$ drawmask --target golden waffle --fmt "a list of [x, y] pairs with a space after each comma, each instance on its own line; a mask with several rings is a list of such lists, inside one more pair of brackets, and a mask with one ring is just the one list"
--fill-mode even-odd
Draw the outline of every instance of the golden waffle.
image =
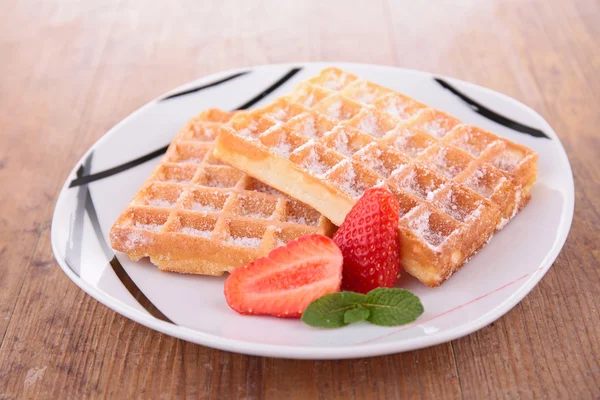
[[[172, 142], [165, 156], [112, 227], [110, 234], [111, 244], [114, 249], [127, 253], [134, 261], [146, 256], [162, 270], [199, 274], [218, 275], [248, 263], [295, 238], [312, 233], [331, 235], [335, 227], [315, 210], [290, 198], [231, 167], [224, 165], [213, 157], [214, 139], [220, 126], [230, 120], [232, 114], [211, 108], [193, 118], [179, 133]], [[239, 112], [238, 117], [243, 118], [244, 112]]]
[[279, 190], [313, 207], [338, 226], [366, 188], [381, 186], [388, 188], [399, 200], [401, 211], [399, 223], [402, 264], [407, 271], [429, 286], [437, 286], [449, 277], [490, 240], [491, 236], [519, 211], [530, 199], [530, 189], [537, 176], [537, 154], [531, 150], [476, 127], [463, 124], [455, 118], [441, 111], [433, 109], [411, 98], [334, 68], [327, 68], [315, 77], [302, 83], [290, 94], [263, 108], [232, 118], [231, 124], [221, 128], [214, 151], [216, 157]]

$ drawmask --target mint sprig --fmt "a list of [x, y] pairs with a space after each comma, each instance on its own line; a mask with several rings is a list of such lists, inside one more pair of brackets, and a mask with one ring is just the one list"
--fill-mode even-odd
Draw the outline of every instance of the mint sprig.
[[425, 311], [419, 298], [407, 290], [391, 288], [377, 288], [366, 294], [350, 292], [339, 292], [328, 294], [312, 302], [305, 310], [302, 316], [302, 321], [313, 327], [334, 328], [344, 326], [354, 322], [367, 321], [373, 324], [383, 326], [394, 326], [403, 325], [414, 321]]

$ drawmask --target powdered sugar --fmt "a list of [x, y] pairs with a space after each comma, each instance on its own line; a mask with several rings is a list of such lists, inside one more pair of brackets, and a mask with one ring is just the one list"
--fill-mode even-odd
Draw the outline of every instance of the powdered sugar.
[[273, 118], [278, 120], [284, 122], [289, 119], [288, 110], [287, 110], [283, 108], [276, 110], [270, 114]]
[[404, 176], [398, 183], [402, 188], [407, 189], [412, 191], [412, 189], [416, 184], [416, 173], [414, 169], [411, 169], [409, 173]]
[[287, 222], [295, 224], [308, 225], [309, 225], [309, 222], [305, 216], [295, 215], [292, 214], [287, 217]]
[[213, 127], [203, 124], [199, 125], [193, 124], [191, 127], [192, 136], [190, 139], [203, 142], [215, 140], [214, 139], [217, 133]]
[[409, 133], [409, 131], [405, 131], [401, 133], [396, 135], [393, 142], [394, 146], [398, 149], [402, 151], [407, 147], [408, 140], [412, 135], [412, 133], [409, 137], [406, 133]]
[[[436, 190], [439, 190], [443, 186], [436, 186], [435, 182], [431, 180], [425, 184], [424, 179], [420, 180], [414, 167], [409, 173], [404, 176], [401, 180], [397, 182], [401, 187], [415, 195], [423, 199], [431, 200], [434, 195]], [[422, 174], [424, 172], [419, 172]]]
[[502, 218], [499, 222], [496, 227], [497, 230], [499, 230], [503, 229], [510, 220], [510, 218]]
[[173, 207], [175, 203], [167, 200], [156, 198], [154, 198], [147, 201], [147, 205], [152, 206], [165, 208], [169, 208]]
[[312, 174], [316, 176], [320, 176], [324, 174], [328, 170], [328, 166], [321, 161], [314, 147], [312, 147], [309, 152], [308, 156], [304, 159], [303, 166]]
[[312, 138], [317, 138], [318, 136], [314, 117], [310, 115], [303, 119], [300, 125], [298, 130], [301, 135]]
[[413, 168], [399, 183], [400, 187], [420, 197], [425, 197], [425, 195], [418, 185], [416, 172]]
[[314, 210], [310, 209], [310, 211], [307, 207], [297, 206], [292, 207], [288, 207], [286, 218], [286, 222], [294, 224], [309, 226], [315, 226], [319, 224], [320, 215]]
[[185, 164], [201, 164], [203, 160], [199, 158], [188, 158], [190, 159], [183, 160], [178, 163]]
[[369, 104], [373, 103], [376, 97], [376, 94], [372, 92], [365, 91], [355, 98], [358, 102], [365, 104]]
[[210, 203], [208, 204], [202, 204], [197, 202], [193, 202], [195, 203], [192, 203], [192, 210], [196, 211], [200, 211], [205, 213], [209, 212], [214, 213], [212, 212], [217, 212], [221, 209]]
[[347, 78], [347, 74], [342, 72], [337, 77], [335, 76], [331, 77], [330, 78], [321, 83], [323, 87], [336, 91], [340, 90], [343, 87], [345, 82]]
[[327, 114], [333, 118], [340, 120], [342, 116], [342, 105], [341, 101], [337, 101], [333, 103], [327, 108]]
[[227, 238], [227, 242], [236, 246], [244, 247], [257, 248], [259, 247], [261, 242], [261, 238], [251, 237], [237, 237], [231, 236]]
[[434, 248], [439, 246], [445, 239], [443, 234], [432, 229], [430, 224], [430, 220], [431, 212], [426, 210], [422, 213], [408, 222], [408, 227], [412, 230], [414, 234], [424, 239], [430, 247]]
[[419, 147], [411, 146], [413, 141], [411, 140], [415, 135], [416, 133], [407, 129], [405, 129], [400, 132], [396, 132], [393, 142], [394, 147], [403, 153], [408, 155], [412, 157], [416, 156], [420, 151]]
[[299, 102], [305, 106], [310, 107], [312, 107], [315, 103], [315, 98], [314, 93], [310, 92], [312, 93], [305, 92], [304, 94], [303, 92], [304, 98]]
[[514, 171], [514, 170], [519, 164], [522, 158], [517, 154], [508, 151], [503, 153], [497, 158], [493, 161], [493, 165], [497, 168], [510, 173]]
[[453, 178], [461, 172], [461, 169], [457, 165], [453, 165], [448, 162], [448, 148], [442, 146], [437, 152], [433, 160], [434, 161], [434, 165], [438, 171], [450, 178]]
[[444, 196], [438, 199], [439, 204], [442, 210], [455, 219], [459, 221], [464, 222], [468, 215], [468, 210], [460, 207], [458, 203], [453, 190], [448, 190], [444, 195]]
[[340, 189], [349, 195], [354, 199], [359, 198], [363, 194], [366, 189], [357, 178], [356, 173], [352, 165], [346, 159], [342, 162], [348, 165], [343, 174], [339, 177], [341, 178], [337, 185], [341, 188]]
[[290, 143], [288, 142], [287, 141], [285, 137], [282, 137], [279, 143], [275, 146], [271, 146], [271, 149], [278, 155], [284, 158], [288, 158], [292, 151], [292, 147]]
[[434, 119], [425, 123], [420, 126], [420, 129], [435, 137], [440, 139], [444, 137], [448, 130], [442, 126], [442, 121], [438, 119]]
[[373, 114], [368, 114], [363, 116], [359, 122], [358, 127], [359, 130], [365, 133], [378, 138], [382, 136], [385, 132], [381, 129], [377, 116]]
[[469, 215], [467, 219], [470, 220], [472, 220], [480, 218], [482, 214], [483, 205], [480, 205]]
[[130, 249], [134, 249], [139, 247], [144, 246], [148, 243], [148, 241], [147, 237], [142, 234], [142, 233], [134, 231], [127, 233], [127, 238], [125, 242], [125, 246]]
[[145, 223], [137, 222], [134, 224], [134, 228], [152, 231], [157, 232], [161, 230], [162, 226], [162, 225], [150, 223]]
[[327, 88], [328, 89], [336, 91], [342, 88], [343, 85], [342, 84], [340, 81], [331, 79], [332, 80], [328, 80], [322, 83], [323, 87]]
[[435, 186], [431, 185], [427, 188], [426, 199], [431, 202], [435, 197], [438, 192], [443, 189], [445, 185], [443, 183], [442, 185], [436, 188]]
[[171, 183], [173, 183], [186, 184], [190, 182], [190, 179], [180, 178], [175, 177], [164, 181]]
[[212, 233], [211, 231], [198, 229], [191, 227], [183, 227], [180, 231], [181, 233], [193, 236], [196, 236], [206, 238], [210, 238]]
[[521, 189], [518, 189], [515, 194], [515, 207], [512, 214], [510, 218], [512, 219], [518, 213], [522, 195]]
[[216, 131], [211, 127], [205, 125], [203, 128], [204, 130], [204, 135], [209, 138], [215, 138], [216, 136]]
[[342, 129], [337, 132], [333, 143], [337, 151], [343, 155], [347, 157], [352, 156], [353, 152], [349, 145], [348, 135], [346, 131]]
[[309, 139], [309, 140], [294, 150], [295, 153], [297, 153], [301, 152], [310, 147], [315, 145], [313, 144], [315, 143], [314, 139]]
[[475, 191], [481, 195], [486, 198], [490, 198], [493, 194], [494, 190], [485, 184], [484, 180], [485, 174], [479, 167], [474, 173], [470, 175], [464, 183], [468, 187]]
[[376, 171], [379, 175], [387, 176], [388, 172], [381, 158], [382, 154], [382, 150], [376, 146], [376, 142], [372, 142], [358, 152], [360, 159], [366, 166]]
[[502, 229], [512, 218], [514, 218], [519, 211], [520, 202], [521, 202], [522, 193], [520, 189], [515, 192], [515, 202], [513, 211], [511, 215], [507, 218], [502, 218], [497, 227], [498, 230]]
[[387, 99], [383, 111], [393, 116], [398, 117], [404, 119], [410, 116], [405, 110], [408, 105], [406, 102], [397, 97], [391, 97]]
[[470, 143], [470, 136], [467, 132], [467, 134], [459, 139], [456, 139], [454, 144], [458, 147], [476, 157], [479, 156], [482, 151], [476, 146]]
[[481, 147], [481, 143], [477, 142], [477, 138], [473, 138], [473, 128], [469, 126], [461, 136], [452, 138], [452, 141], [454, 145], [476, 157], [477, 157], [486, 149], [492, 145], [498, 141], [491, 142], [486, 145], [488, 146]]
[[255, 121], [251, 121], [248, 125], [248, 127], [246, 128], [241, 129], [237, 131], [238, 135], [244, 137], [249, 138], [253, 138], [258, 128], [258, 123]]
[[495, 192], [500, 189], [501, 186], [503, 186], [507, 179], [506, 177], [502, 177], [497, 183], [492, 190], [494, 192]]
[[390, 174], [390, 177], [393, 177], [401, 173], [404, 169], [408, 167], [409, 164], [400, 164], [402, 165], [398, 165]]
[[244, 212], [244, 216], [249, 218], [258, 219], [268, 219], [272, 216], [270, 214], [260, 211], [255, 211], [253, 212]]
[[221, 180], [216, 177], [210, 177], [207, 181], [206, 186], [217, 188], [227, 188], [235, 186], [235, 184], [225, 180]]

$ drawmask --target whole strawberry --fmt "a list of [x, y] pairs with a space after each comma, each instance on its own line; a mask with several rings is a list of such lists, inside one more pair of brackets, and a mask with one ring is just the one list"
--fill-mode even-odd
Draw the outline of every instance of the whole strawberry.
[[400, 262], [398, 230], [399, 208], [397, 200], [388, 190], [381, 188], [371, 188], [364, 193], [348, 214], [333, 239], [341, 250], [343, 255], [342, 288], [344, 290], [366, 293], [378, 287], [393, 287], [400, 273]]

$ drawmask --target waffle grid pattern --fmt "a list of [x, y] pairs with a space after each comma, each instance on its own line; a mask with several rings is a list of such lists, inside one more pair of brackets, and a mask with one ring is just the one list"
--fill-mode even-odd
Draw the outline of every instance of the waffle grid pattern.
[[[403, 261], [407, 270], [427, 284], [433, 286], [439, 285], [461, 266], [490, 239], [495, 230], [503, 227], [528, 201], [530, 187], [535, 179], [537, 155], [531, 150], [473, 126], [465, 125], [455, 118], [441, 111], [433, 109], [413, 99], [335, 68], [328, 68], [317, 76], [302, 83], [290, 94], [263, 108], [233, 118], [230, 124], [222, 128], [217, 140], [216, 157], [314, 207], [339, 226], [352, 206], [368, 187], [385, 186], [398, 198], [401, 209], [399, 228], [403, 233]], [[270, 169], [281, 170], [280, 175], [296, 176], [298, 183], [290, 185], [269, 173]], [[272, 159], [273, 168], [253, 159]], [[241, 154], [241, 148], [252, 149]]]
[[213, 155], [214, 139], [222, 125], [230, 120], [232, 114], [212, 108], [200, 114], [189, 122], [174, 139], [163, 159], [111, 229], [111, 243], [113, 248], [127, 253], [134, 260], [147, 256], [163, 270], [216, 275], [245, 264], [292, 240], [309, 233], [331, 234], [332, 224], [313, 209], [288, 197], [235, 169], [220, 162]]

